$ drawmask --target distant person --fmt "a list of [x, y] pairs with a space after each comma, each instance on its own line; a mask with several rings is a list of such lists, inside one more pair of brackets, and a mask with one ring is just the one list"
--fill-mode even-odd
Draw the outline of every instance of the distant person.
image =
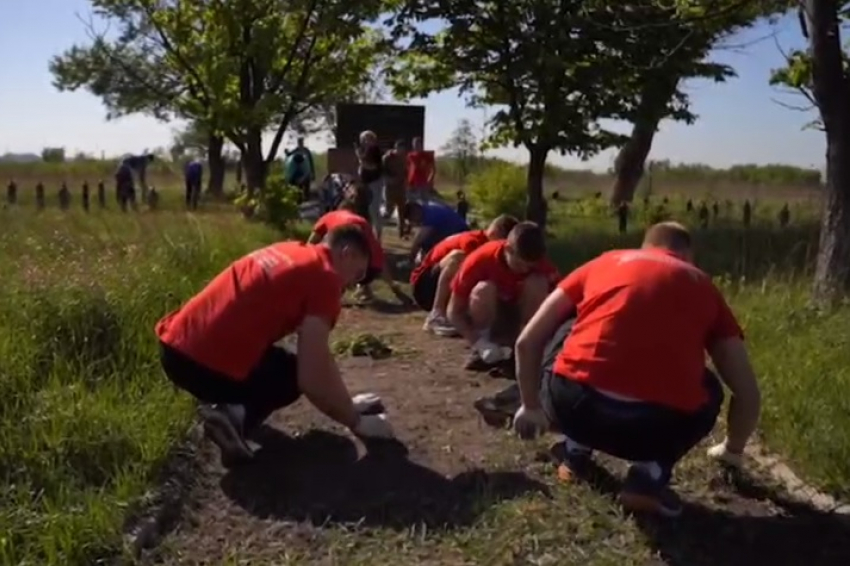
[[469, 211], [469, 204], [466, 198], [464, 191], [460, 190], [457, 193], [457, 199], [456, 210], [459, 215], [467, 222]]
[[137, 198], [135, 186], [135, 177], [138, 176], [139, 182], [142, 189], [143, 197], [147, 194], [147, 185], [146, 174], [147, 168], [155, 159], [154, 154], [145, 154], [143, 155], [131, 155], [124, 158], [121, 161], [115, 175], [116, 189], [116, 196], [121, 208], [126, 210], [127, 205], [130, 204], [135, 207]]
[[720, 380], [704, 366], [706, 350], [731, 393], [725, 441], [708, 452], [732, 465], [739, 465], [746, 444], [756, 428], [760, 409], [760, 393], [737, 320], [709, 276], [693, 265], [692, 237], [685, 227], [673, 222], [663, 222], [648, 229], [641, 249], [611, 250], [571, 272], [545, 300], [516, 341], [516, 365], [521, 404], [514, 417], [514, 428], [524, 439], [533, 437], [552, 428], [566, 436], [563, 477], [581, 478], [595, 449], [632, 462], [619, 499], [627, 510], [656, 512], [666, 516], [676, 516], [682, 512], [681, 500], [669, 487], [675, 465], [713, 430], [724, 396]]
[[297, 137], [296, 147], [290, 150], [286, 150], [285, 155], [287, 157], [294, 155], [301, 155], [306, 162], [306, 166], [308, 173], [308, 178], [297, 185], [302, 189], [304, 201], [310, 200], [310, 192], [312, 183], [316, 180], [316, 169], [313, 155], [310, 149], [305, 146], [305, 137]]
[[429, 200], [433, 198], [434, 194], [435, 163], [433, 152], [423, 150], [421, 137], [417, 137], [413, 139], [412, 150], [407, 155], [407, 180], [409, 200]]
[[415, 266], [430, 250], [447, 237], [470, 230], [469, 225], [457, 213], [453, 208], [443, 202], [418, 202], [412, 201], [405, 204], [405, 216], [412, 227], [418, 227], [417, 232], [412, 241], [408, 256], [409, 262]]
[[294, 152], [285, 159], [285, 180], [287, 184], [298, 188], [301, 192], [301, 198], [305, 203], [310, 197], [310, 192], [312, 172], [311, 171], [308, 158], [302, 153], [298, 152]]
[[372, 192], [371, 210], [369, 219], [379, 241], [381, 240], [383, 225], [381, 213], [381, 208], [383, 204], [383, 156], [375, 133], [367, 130], [360, 134], [359, 143], [355, 145], [355, 150], [358, 160], [358, 174], [360, 182]]
[[406, 201], [406, 148], [403, 140], [397, 140], [393, 148], [383, 155], [383, 165], [386, 207], [385, 214], [386, 218], [391, 218], [394, 211], [398, 217], [398, 232], [400, 239], [406, 235], [406, 220], [404, 216], [404, 205]]
[[[370, 260], [370, 246], [365, 234], [355, 226], [343, 226], [327, 234], [326, 243], [311, 245], [292, 241], [282, 242], [254, 251], [232, 263], [195, 296], [156, 323], [155, 331], [160, 343], [160, 360], [166, 376], [178, 387], [207, 405], [202, 410], [205, 434], [220, 448], [223, 465], [230, 467], [253, 458], [246, 437], [256, 430], [274, 411], [294, 404], [303, 394], [318, 410], [362, 437], [392, 438], [392, 430], [384, 415], [367, 415], [380, 401], [375, 395], [351, 397], [340, 375], [328, 339], [340, 315], [343, 289], [364, 279]], [[274, 345], [282, 339], [297, 332], [297, 354]]]
[[203, 163], [198, 159], [193, 159], [186, 164], [184, 172], [185, 188], [185, 204], [188, 209], [193, 210], [197, 209], [198, 204], [202, 188], [203, 170]]

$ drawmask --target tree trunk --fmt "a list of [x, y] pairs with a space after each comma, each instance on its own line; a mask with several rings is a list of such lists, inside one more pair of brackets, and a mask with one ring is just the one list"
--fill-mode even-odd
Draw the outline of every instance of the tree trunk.
[[244, 154], [245, 176], [249, 195], [253, 195], [258, 190], [263, 190], [265, 186], [267, 171], [266, 164], [262, 150], [262, 131], [257, 128], [250, 128], [246, 137], [246, 150]]
[[616, 157], [614, 164], [615, 179], [611, 189], [610, 204], [616, 207], [622, 202], [631, 202], [644, 173], [645, 162], [650, 152], [655, 135], [666, 108], [677, 87], [679, 80], [678, 76], [664, 76], [648, 79], [642, 90], [640, 102], [637, 109], [632, 131], [629, 139], [620, 150]]
[[207, 188], [207, 192], [211, 195], [217, 197], [222, 197], [224, 193], [225, 165], [223, 154], [224, 139], [220, 136], [214, 135], [209, 135], [207, 155], [209, 171], [209, 176]]
[[819, 109], [827, 137], [825, 198], [818, 255], [813, 290], [815, 300], [822, 303], [829, 303], [841, 297], [850, 286], [850, 111], [846, 103], [850, 95], [850, 87], [844, 69], [836, 2], [827, 0], [806, 0], [803, 7], [807, 17], [810, 55], [812, 59], [812, 90]]
[[545, 199], [543, 193], [543, 184], [546, 161], [549, 149], [545, 147], [537, 145], [532, 145], [529, 149], [530, 156], [527, 174], [527, 190], [526, 219], [536, 223], [541, 227], [545, 229], [547, 221], [547, 209]]

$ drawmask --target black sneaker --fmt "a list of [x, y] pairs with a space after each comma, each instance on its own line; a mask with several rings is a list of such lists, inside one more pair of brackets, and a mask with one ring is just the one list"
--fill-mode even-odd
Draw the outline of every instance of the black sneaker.
[[499, 428], [503, 428], [510, 424], [514, 415], [521, 405], [521, 399], [518, 385], [514, 384], [492, 396], [480, 398], [474, 402], [474, 407], [483, 418], [488, 425]]
[[678, 495], [668, 486], [666, 482], [654, 480], [644, 471], [632, 465], [629, 470], [619, 498], [625, 510], [632, 512], [646, 512], [658, 514], [667, 517], [677, 517], [682, 513], [683, 505]]
[[579, 450], [567, 451], [563, 441], [561, 441], [551, 446], [550, 451], [551, 456], [557, 464], [557, 476], [560, 481], [566, 483], [587, 479], [592, 471], [593, 455], [592, 451], [588, 450]]
[[512, 353], [510, 357], [491, 363], [485, 362], [480, 356], [476, 350], [472, 349], [468, 356], [463, 368], [468, 371], [483, 372], [490, 372], [495, 370], [498, 374], [492, 377], [503, 377], [508, 374], [513, 375], [514, 358]]
[[253, 452], [243, 437], [242, 422], [228, 405], [218, 405], [202, 409], [202, 414], [204, 418], [204, 430], [205, 436], [219, 447], [222, 466], [230, 468], [250, 460], [253, 456]]

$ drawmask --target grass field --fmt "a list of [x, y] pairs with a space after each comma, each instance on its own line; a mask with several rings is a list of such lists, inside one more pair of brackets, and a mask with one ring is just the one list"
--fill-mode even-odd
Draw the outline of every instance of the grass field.
[[[559, 486], [545, 464], [535, 460], [535, 447], [521, 446], [507, 435], [481, 428], [467, 403], [490, 385], [454, 375], [460, 362], [458, 347], [424, 340], [416, 314], [345, 313], [337, 333], [340, 340], [368, 332], [396, 345], [397, 356], [385, 362], [345, 361], [346, 374], [360, 387], [374, 387], [388, 400], [412, 446], [408, 464], [339, 462], [321, 452], [324, 445], [345, 446], [339, 435], [306, 432], [315, 426], [335, 430], [304, 409], [276, 422], [305, 435], [280, 443], [282, 466], [262, 475], [232, 479], [208, 463], [196, 489], [196, 519], [183, 524], [151, 560], [177, 564], [552, 564], [793, 564], [805, 555], [812, 563], [835, 564], [850, 556], [848, 533], [806, 511], [785, 508], [768, 487], [748, 498], [728, 486], [714, 485], [714, 473], [699, 453], [683, 464], [679, 482], [693, 504], [678, 526], [658, 525], [622, 515], [605, 495], [584, 486]], [[0, 564], [89, 565], [117, 555], [125, 516], [149, 487], [163, 462], [192, 421], [192, 404], [161, 378], [152, 328], [159, 316], [189, 296], [233, 258], [282, 236], [261, 225], [248, 223], [224, 205], [209, 206], [197, 214], [180, 212], [176, 191], [165, 191], [165, 210], [124, 214], [108, 211], [35, 212], [28, 206], [1, 210], [0, 269], [4, 275], [0, 297]], [[778, 230], [774, 216], [784, 199], [760, 204], [752, 227], [741, 227], [738, 204], [697, 234], [699, 264], [718, 278], [744, 325], [765, 394], [760, 439], [806, 479], [834, 495], [850, 499], [850, 337], [850, 305], [824, 314], [807, 307], [807, 289], [818, 238], [812, 203], [804, 198], [793, 208], [791, 226]], [[552, 206], [553, 256], [564, 271], [605, 249], [637, 243], [645, 218], [637, 206], [628, 235], [616, 235], [616, 222], [590, 200]], [[287, 491], [288, 480], [325, 503], [316, 508]], [[682, 199], [670, 200], [672, 215], [687, 220]], [[318, 468], [291, 449], [297, 445], [324, 463]], [[412, 418], [431, 411], [444, 415], [446, 422]], [[446, 361], [426, 375], [415, 374], [436, 359]], [[259, 490], [250, 504], [244, 501], [249, 487]], [[330, 496], [341, 484], [350, 490], [335, 499]], [[516, 475], [528, 477], [521, 490]]]

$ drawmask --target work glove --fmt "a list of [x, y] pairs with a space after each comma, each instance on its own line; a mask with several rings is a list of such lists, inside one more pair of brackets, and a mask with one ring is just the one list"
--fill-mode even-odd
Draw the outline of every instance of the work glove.
[[394, 432], [385, 414], [373, 415], [361, 415], [358, 424], [352, 431], [359, 437], [375, 439], [394, 439]]
[[372, 415], [386, 412], [381, 398], [377, 394], [367, 392], [367, 393], [358, 394], [352, 397], [352, 402], [356, 411], [362, 415]]
[[734, 468], [740, 468], [743, 463], [743, 454], [735, 453], [728, 450], [727, 442], [724, 438], [724, 441], [709, 448], [707, 454], [709, 457]]
[[482, 361], [488, 364], [493, 364], [510, 358], [511, 352], [511, 348], [497, 345], [484, 338], [481, 338], [472, 346]]
[[546, 432], [549, 428], [549, 420], [543, 409], [527, 409], [523, 404], [517, 411], [514, 416], [513, 425], [514, 430], [522, 440], [531, 440]]

